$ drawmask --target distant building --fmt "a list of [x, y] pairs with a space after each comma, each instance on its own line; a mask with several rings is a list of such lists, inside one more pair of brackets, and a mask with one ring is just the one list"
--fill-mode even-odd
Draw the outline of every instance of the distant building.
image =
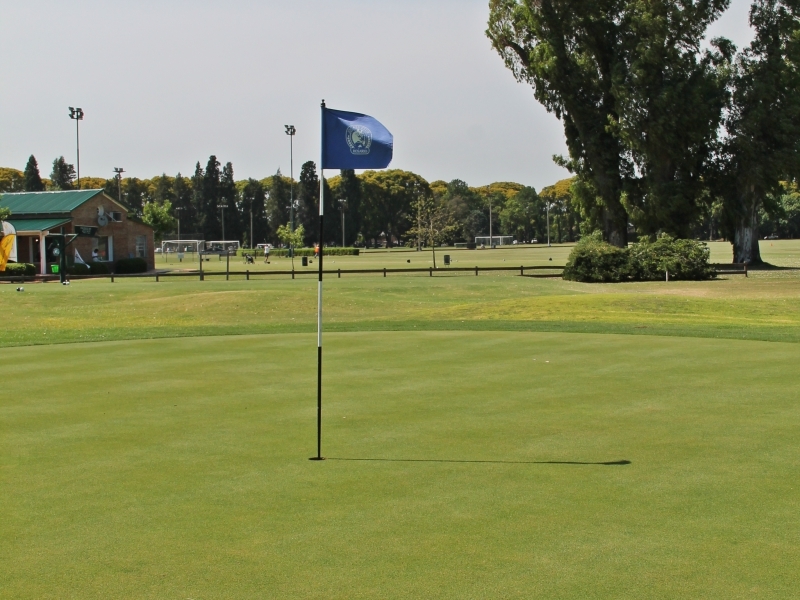
[[86, 264], [94, 260], [111, 263], [122, 258], [140, 257], [145, 259], [150, 270], [155, 268], [153, 229], [139, 221], [128, 217], [127, 208], [100, 190], [78, 190], [70, 191], [7, 193], [0, 196], [0, 206], [12, 210], [8, 222], [15, 227], [17, 235], [17, 262], [37, 264], [40, 274], [47, 274], [48, 265], [59, 262], [54, 256], [48, 256], [47, 235], [60, 233], [73, 234], [77, 226], [97, 228], [92, 237], [78, 237], [68, 246], [66, 252], [68, 264], [72, 264], [78, 255]]

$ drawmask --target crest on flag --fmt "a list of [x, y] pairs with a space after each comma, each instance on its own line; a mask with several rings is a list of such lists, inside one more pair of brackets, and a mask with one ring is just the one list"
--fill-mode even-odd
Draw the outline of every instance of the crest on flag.
[[372, 143], [372, 132], [365, 126], [358, 124], [354, 124], [347, 127], [346, 134], [346, 141], [350, 150], [353, 155], [362, 156], [369, 155]]

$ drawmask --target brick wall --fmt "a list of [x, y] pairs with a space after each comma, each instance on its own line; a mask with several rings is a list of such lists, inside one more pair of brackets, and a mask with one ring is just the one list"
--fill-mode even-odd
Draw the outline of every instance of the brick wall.
[[[74, 233], [73, 225], [80, 225], [98, 227], [97, 236], [107, 236], [113, 238], [113, 261], [136, 256], [136, 236], [146, 236], [145, 258], [149, 269], [155, 269], [154, 237], [152, 228], [137, 221], [129, 219], [124, 209], [120, 207], [117, 203], [104, 194], [99, 194], [73, 211], [72, 212], [72, 223], [66, 228], [69, 233]], [[79, 237], [70, 245], [69, 256], [75, 256], [72, 248], [76, 248], [85, 262], [90, 262], [92, 255], [92, 238], [84, 237]], [[101, 205], [107, 214], [112, 211], [121, 212], [121, 222], [110, 222], [102, 228], [98, 224], [98, 209]]]

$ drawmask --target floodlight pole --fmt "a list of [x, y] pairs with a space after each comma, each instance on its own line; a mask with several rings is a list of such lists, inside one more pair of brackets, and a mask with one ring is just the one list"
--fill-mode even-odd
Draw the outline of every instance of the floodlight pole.
[[76, 134], [77, 178], [77, 188], [80, 189], [80, 162], [79, 139], [79, 123], [82, 119], [83, 121], [84, 113], [81, 107], [75, 108], [69, 107], [70, 112], [69, 116], [76, 121]]
[[346, 199], [338, 199], [341, 214], [342, 236], [342, 247], [345, 247], [345, 217]]
[[493, 249], [493, 230], [492, 199], [490, 195], [489, 200], [489, 205], [490, 215], [489, 213], [490, 221], [490, 232], [489, 230], [490, 236], [490, 249]]
[[121, 197], [121, 185], [122, 173], [124, 173], [125, 172], [123, 168], [114, 168], [114, 172], [116, 173], [118, 181], [118, 199], [121, 205], [122, 202]]
[[551, 247], [550, 234], [550, 223], [549, 214], [550, 202], [548, 201], [546, 202], [547, 216], [547, 233], [548, 247]]
[[[291, 232], [294, 232], [294, 211], [293, 188], [293, 138], [296, 133], [296, 128], [292, 125], [285, 125], [285, 132], [290, 138], [290, 228]], [[293, 256], [293, 246], [290, 244], [290, 256]]]
[[223, 242], [226, 240], [225, 235], [224, 208], [225, 209], [229, 206], [227, 205], [222, 205], [218, 205], [221, 211], [222, 237]]

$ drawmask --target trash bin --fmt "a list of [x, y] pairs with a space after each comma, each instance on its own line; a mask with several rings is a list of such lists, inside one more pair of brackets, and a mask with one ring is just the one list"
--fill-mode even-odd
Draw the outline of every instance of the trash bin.
[[305, 267], [308, 266], [308, 258], [307, 256], [303, 256], [301, 260], [301, 264]]
[[450, 255], [444, 255], [444, 265], [446, 266], [450, 266], [451, 264], [451, 259]]

